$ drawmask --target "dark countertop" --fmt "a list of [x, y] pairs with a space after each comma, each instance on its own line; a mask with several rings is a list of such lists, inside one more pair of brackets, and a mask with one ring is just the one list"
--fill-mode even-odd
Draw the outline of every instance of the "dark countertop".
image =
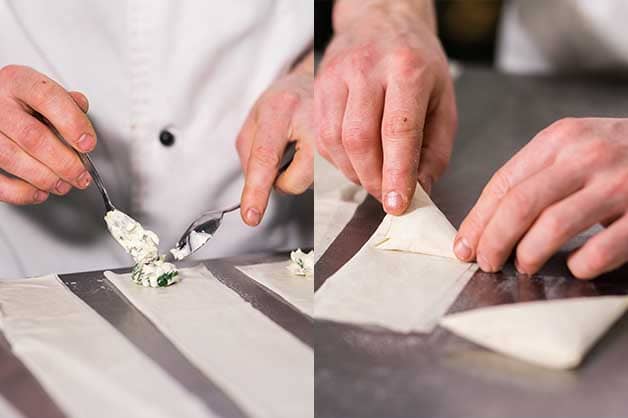
[[[315, 327], [316, 407], [317, 417], [446, 417], [469, 416], [487, 417], [534, 416], [623, 416], [628, 410], [628, 362], [624, 361], [628, 348], [628, 317], [623, 317], [590, 353], [579, 369], [572, 371], [552, 371], [487, 351], [440, 328], [429, 334], [401, 334], [318, 320]], [[447, 173], [434, 189], [433, 198], [454, 225], [458, 225], [472, 206], [491, 175], [540, 130], [559, 118], [570, 116], [622, 116], [628, 108], [628, 82], [610, 79], [510, 76], [479, 68], [467, 68], [456, 83], [459, 112], [459, 130], [452, 160]], [[451, 308], [450, 313], [482, 306], [545, 299], [628, 293], [628, 269], [624, 268], [593, 281], [580, 281], [573, 278], [565, 265], [565, 255], [586, 238], [580, 236], [563, 249], [535, 277], [518, 276], [511, 261], [499, 274], [476, 273]], [[315, 266], [317, 287], [354, 255], [376, 228], [384, 215], [374, 200], [368, 199], [359, 208], [352, 220]]]
[[[58, 276], [72, 291], [111, 324], [131, 342], [189, 390], [203, 400], [211, 410], [225, 418], [245, 418], [244, 414], [233, 401], [213, 382], [183, 356], [168, 339], [115, 288], [104, 276], [102, 271]], [[244, 256], [210, 260], [202, 262], [219, 280], [273, 321], [311, 347], [313, 343], [312, 320], [286, 303], [278, 296], [238, 270], [234, 266], [286, 260], [290, 255], [286, 253]], [[61, 418], [65, 416], [21, 362], [11, 351], [8, 343], [0, 331], [0, 394], [4, 397], [27, 418]], [[120, 269], [113, 271], [124, 272], [129, 270]], [[195, 265], [199, 262], [191, 262], [186, 264]]]

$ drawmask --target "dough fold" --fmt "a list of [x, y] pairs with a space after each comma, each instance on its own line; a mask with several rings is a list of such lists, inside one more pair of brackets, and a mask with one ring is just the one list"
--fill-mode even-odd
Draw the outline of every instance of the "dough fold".
[[417, 185], [413, 199], [406, 213], [400, 216], [386, 215], [380, 227], [383, 239], [375, 245], [378, 249], [402, 251], [457, 259], [453, 251], [453, 246], [456, 230], [445, 216], [433, 202], [421, 186]]
[[557, 369], [567, 369], [577, 367], [590, 349], [624, 313], [628, 307], [628, 296], [604, 296], [602, 297], [586, 297], [508, 304], [471, 310], [445, 316], [440, 322], [441, 326], [466, 339], [494, 351], [545, 367]]

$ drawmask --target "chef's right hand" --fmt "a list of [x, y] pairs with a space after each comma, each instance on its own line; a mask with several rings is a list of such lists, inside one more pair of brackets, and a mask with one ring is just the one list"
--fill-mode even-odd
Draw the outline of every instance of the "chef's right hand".
[[445, 170], [450, 156], [457, 122], [455, 98], [446, 57], [437, 36], [432, 0], [338, 0], [335, 5], [334, 18], [335, 36], [326, 51], [318, 71], [315, 89], [315, 116], [316, 136], [319, 153], [343, 172], [347, 178], [361, 185], [372, 195], [382, 201], [386, 212], [396, 215], [404, 213], [411, 201], [418, 180], [428, 192], [432, 184]]
[[88, 107], [87, 97], [78, 92], [69, 92], [53, 80], [29, 67], [16, 65], [8, 65], [0, 69], [0, 201], [18, 205], [37, 204], [45, 201], [51, 193], [58, 195], [65, 195], [74, 187], [85, 190], [89, 185], [92, 179], [73, 150], [55, 135], [43, 120], [47, 121], [72, 147], [81, 152], [88, 152], [94, 149], [96, 142], [96, 135], [91, 123], [86, 114]]

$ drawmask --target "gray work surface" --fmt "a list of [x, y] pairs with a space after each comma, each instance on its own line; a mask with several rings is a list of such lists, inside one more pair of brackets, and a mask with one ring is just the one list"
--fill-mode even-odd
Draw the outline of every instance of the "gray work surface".
[[[219, 386], [187, 360], [165, 336], [118, 291], [100, 271], [65, 275], [59, 275], [63, 282], [79, 297], [111, 324], [131, 342], [190, 391], [202, 399], [212, 411], [225, 418], [245, 418], [244, 414], [235, 402], [222, 391]], [[204, 261], [205, 266], [226, 286], [233, 290], [262, 313], [309, 346], [313, 345], [312, 320], [283, 301], [280, 297], [239, 271], [234, 266], [287, 260], [290, 254], [279, 253], [263, 255], [244, 256]], [[19, 359], [13, 355], [7, 342], [0, 331], [0, 396], [4, 397], [27, 418], [64, 418], [63, 413]], [[125, 270], [113, 270], [120, 273]]]
[[[430, 334], [403, 334], [323, 321], [315, 323], [315, 372], [316, 386], [315, 401], [317, 417], [529, 417], [628, 416], [628, 317], [623, 317], [590, 353], [579, 369], [572, 371], [553, 371], [534, 366], [487, 351], [439, 328]], [[628, 108], [628, 83], [610, 79], [506, 76], [486, 69], [467, 69], [456, 83], [459, 112], [459, 129], [451, 163], [447, 173], [433, 190], [433, 198], [454, 225], [458, 226], [493, 173], [540, 130], [559, 118], [570, 116], [624, 116]], [[531, 278], [517, 275], [511, 260], [501, 274], [476, 273], [449, 311], [460, 311], [482, 306], [558, 298], [626, 293], [628, 289], [628, 269], [623, 269], [593, 281], [580, 281], [573, 278], [564, 264], [570, 248], [566, 248], [548, 263], [538, 275]], [[378, 225], [384, 214], [375, 201], [367, 200], [360, 207], [351, 221], [316, 265], [316, 284], [317, 288], [359, 249]], [[569, 247], [582, 242], [582, 236]]]

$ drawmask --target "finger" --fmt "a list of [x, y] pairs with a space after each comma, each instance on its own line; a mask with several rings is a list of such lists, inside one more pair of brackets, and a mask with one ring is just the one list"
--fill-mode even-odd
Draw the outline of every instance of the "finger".
[[32, 185], [23, 180], [6, 176], [0, 174], [0, 201], [12, 204], [19, 205], [38, 204], [43, 202], [47, 199], [49, 195], [47, 192], [39, 190]]
[[349, 91], [342, 127], [342, 140], [344, 148], [361, 185], [374, 197], [381, 200], [382, 175], [382, 165], [381, 124], [384, 95], [383, 87], [376, 85], [369, 85], [367, 80], [361, 78], [353, 81]]
[[448, 164], [451, 155], [455, 133], [457, 128], [457, 116], [455, 98], [453, 91], [453, 86], [447, 89], [437, 105], [430, 113], [427, 118], [425, 129], [425, 134], [422, 145], [420, 156], [420, 161], [418, 171], [418, 180], [421, 184], [426, 192], [430, 193], [433, 182], [437, 180], [444, 172]]
[[348, 90], [345, 84], [339, 81], [330, 82], [320, 79], [315, 83], [314, 106], [316, 137], [317, 146], [321, 151], [321, 155], [329, 157], [330, 162], [336, 166], [348, 179], [359, 185], [359, 179], [346, 153], [342, 144], [342, 125], [348, 94]]
[[40, 190], [61, 195], [67, 194], [71, 190], [71, 185], [62, 180], [47, 167], [22, 150], [21, 148], [2, 133], [0, 133], [0, 167], [6, 172], [24, 180]]
[[[562, 200], [583, 187], [585, 178], [581, 170], [569, 169], [569, 167], [554, 165], [521, 182], [510, 190], [500, 202], [493, 216], [488, 223], [480, 238], [477, 249], [477, 261], [483, 271], [490, 272], [495, 272], [500, 270], [518, 242], [543, 211], [553, 209], [547, 209], [552, 205]], [[550, 230], [542, 230], [547, 245], [550, 241], [560, 239], [553, 235], [554, 231]], [[534, 273], [525, 269], [521, 273]], [[526, 257], [524, 266], [528, 266]], [[522, 248], [520, 244], [518, 251]]]
[[282, 192], [290, 194], [299, 194], [303, 193], [313, 184], [314, 178], [314, 149], [315, 145], [312, 106], [312, 102], [308, 100], [302, 104], [293, 116], [288, 135], [288, 139], [296, 139], [295, 154], [291, 163], [285, 171], [279, 175], [275, 182], [275, 187]]
[[70, 91], [69, 93], [75, 102], [80, 108], [84, 113], [87, 113], [89, 109], [89, 102], [87, 98], [83, 93], [76, 91]]
[[257, 128], [256, 117], [257, 119], [256, 111], [257, 107], [254, 107], [248, 116], [243, 126], [238, 135], [236, 142], [236, 148], [244, 174], [246, 177], [248, 163], [250, 156], [252, 146]]
[[260, 112], [259, 127], [256, 132], [247, 166], [245, 181], [241, 202], [241, 214], [245, 223], [251, 226], [255, 226], [261, 222], [273, 184], [276, 178], [285, 147], [288, 141], [287, 135], [293, 109], [270, 106]]
[[296, 147], [296, 151], [293, 160], [288, 167], [276, 180], [275, 185], [280, 191], [289, 194], [300, 194], [305, 192], [313, 183], [314, 169], [314, 159], [313, 150], [311, 146], [304, 142], [298, 141]]
[[96, 144], [96, 135], [89, 119], [67, 91], [55, 81], [36, 71], [32, 70], [24, 72], [22, 76], [9, 86], [9, 91], [12, 96], [44, 116], [70, 145], [79, 151], [86, 152], [92, 151]]
[[48, 127], [16, 105], [5, 105], [0, 112], [0, 130], [23, 149], [27, 153], [48, 167], [60, 178], [78, 188], [83, 189], [89, 186], [91, 179], [75, 152], [59, 140]]
[[602, 182], [598, 184], [592, 184], [550, 207], [541, 214], [519, 244], [516, 253], [518, 269], [525, 273], [532, 274], [538, 271], [547, 261], [556, 252], [573, 237], [599, 222], [603, 219], [618, 215], [622, 210], [621, 199], [609, 198], [609, 186]]
[[384, 202], [384, 209], [390, 214], [399, 215], [405, 212], [414, 193], [416, 186], [418, 166], [429, 93], [423, 90], [419, 84], [400, 80], [390, 80], [386, 88], [385, 103], [381, 126], [383, 156], [382, 179], [382, 194]]
[[628, 259], [628, 216], [624, 215], [614, 223], [588, 240], [583, 247], [579, 249], [568, 258], [567, 265], [574, 276], [581, 279], [591, 279], [617, 268], [624, 264]]
[[555, 147], [544, 144], [539, 134], [498, 170], [489, 181], [483, 190], [478, 200], [461, 224], [454, 243], [454, 251], [459, 258], [464, 261], [472, 261], [476, 256], [476, 249], [481, 236], [486, 226], [492, 217], [502, 198], [515, 186], [528, 177], [532, 176], [551, 164], [556, 156]]

